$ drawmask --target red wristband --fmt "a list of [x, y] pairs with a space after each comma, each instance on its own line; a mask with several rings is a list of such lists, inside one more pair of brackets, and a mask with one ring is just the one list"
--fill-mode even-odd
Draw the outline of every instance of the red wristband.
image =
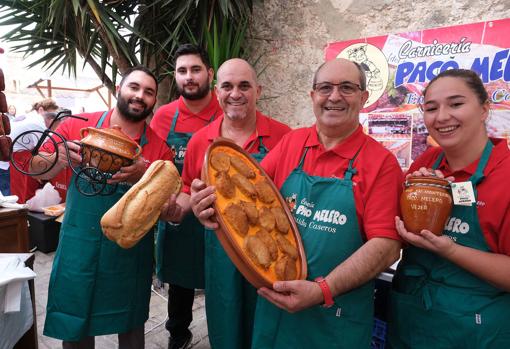
[[329, 308], [333, 306], [334, 302], [332, 296], [331, 291], [325, 279], [321, 276], [318, 277], [313, 280], [318, 283], [320, 287], [323, 294], [324, 299], [324, 303], [322, 306], [326, 308]]

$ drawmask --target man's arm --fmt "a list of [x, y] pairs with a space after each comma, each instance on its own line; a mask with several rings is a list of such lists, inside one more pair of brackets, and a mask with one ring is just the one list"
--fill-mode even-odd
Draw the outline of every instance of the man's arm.
[[373, 238], [361, 246], [358, 250], [332, 271], [325, 277], [333, 295], [337, 295], [345, 293], [364, 284], [378, 275], [399, 259], [401, 246], [400, 241], [387, 238]]
[[148, 167], [148, 164], [142, 156], [135, 159], [131, 165], [122, 167], [106, 182], [109, 184], [113, 184], [122, 182], [126, 182], [132, 184], [134, 184], [139, 181], [146, 171]]
[[173, 195], [169, 198], [168, 202], [164, 205], [161, 212], [160, 219], [168, 221], [172, 223], [179, 224], [184, 218], [191, 210], [190, 201], [190, 195], [186, 193], [182, 192], [177, 195]]
[[[369, 190], [371, 194], [365, 201], [365, 208], [363, 224], [368, 241], [329, 273], [324, 276], [333, 296], [341, 295], [364, 284], [382, 272], [399, 258], [401, 245], [394, 227], [393, 217], [398, 210], [397, 204], [402, 173], [395, 158], [390, 158], [382, 162], [383, 166], [377, 173], [376, 179], [377, 183], [373, 183]], [[278, 306], [290, 312], [295, 312], [324, 302], [322, 291], [317, 283], [311, 281], [297, 280], [299, 281], [276, 282], [273, 286], [275, 292], [266, 288], [259, 289], [259, 294], [263, 296]]]
[[[364, 284], [374, 278], [380, 273], [385, 270], [399, 258], [401, 245], [399, 241], [386, 238], [373, 238], [363, 245], [353, 254], [328, 274], [325, 278], [333, 296], [337, 296], [348, 292]], [[258, 289], [258, 293], [279, 307], [291, 313], [299, 311], [324, 302], [324, 298], [320, 286], [315, 282], [304, 280], [297, 280], [293, 281], [286, 281], [276, 282], [273, 286], [275, 291], [265, 288]]]
[[80, 146], [72, 141], [65, 141], [69, 150], [69, 158], [66, 149], [63, 143], [58, 145], [58, 152], [50, 153], [42, 152], [31, 160], [29, 167], [29, 172], [34, 173], [40, 173], [46, 169], [54, 163], [56, 164], [47, 172], [34, 177], [38, 179], [47, 180], [51, 179], [68, 166], [69, 166], [69, 159], [73, 167], [81, 163], [82, 158], [80, 154]]
[[190, 205], [193, 212], [202, 225], [207, 228], [213, 230], [219, 227], [218, 223], [214, 219], [214, 214], [215, 212], [212, 206], [216, 199], [215, 188], [214, 186], [207, 186], [205, 182], [202, 181], [197, 178], [192, 181], [191, 188]]

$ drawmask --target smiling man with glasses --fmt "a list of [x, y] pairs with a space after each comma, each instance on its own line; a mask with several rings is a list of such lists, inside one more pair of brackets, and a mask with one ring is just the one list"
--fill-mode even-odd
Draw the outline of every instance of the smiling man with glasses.
[[[311, 96], [316, 122], [313, 126], [288, 132], [260, 163], [285, 198], [292, 199], [297, 205], [291, 210], [295, 218], [301, 222], [298, 226], [308, 261], [308, 280], [277, 281], [272, 288], [259, 288], [256, 308], [251, 349], [322, 348], [369, 348], [373, 323], [373, 279], [398, 259], [401, 244], [393, 220], [398, 213], [398, 202], [403, 174], [394, 155], [375, 140], [364, 134], [359, 121], [359, 113], [368, 97], [364, 74], [358, 65], [348, 60], [338, 59], [324, 63], [315, 74]], [[204, 225], [214, 228], [216, 223], [211, 220], [215, 211], [208, 206], [214, 201], [213, 192], [205, 190], [191, 197], [195, 200], [194, 212]]]
[[[305, 224], [299, 226], [308, 262], [308, 279], [276, 282], [272, 289], [260, 288], [256, 310], [252, 348], [322, 348], [332, 345], [336, 348], [369, 348], [373, 321], [373, 279], [399, 257], [400, 243], [393, 220], [398, 211], [398, 201], [402, 172], [394, 156], [380, 144], [364, 133], [359, 122], [359, 113], [368, 97], [365, 76], [359, 65], [345, 59], [335, 59], [320, 66], [315, 74], [310, 95], [317, 124], [288, 133], [261, 163], [285, 198], [295, 198], [296, 206], [294, 217]], [[299, 205], [305, 205], [313, 213], [303, 215]]]

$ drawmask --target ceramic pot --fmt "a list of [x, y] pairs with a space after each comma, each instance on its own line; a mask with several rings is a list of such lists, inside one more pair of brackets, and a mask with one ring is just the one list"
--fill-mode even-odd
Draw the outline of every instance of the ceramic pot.
[[80, 130], [82, 147], [83, 166], [88, 166], [96, 168], [103, 172], [114, 173], [118, 171], [121, 167], [130, 165], [141, 153], [141, 147], [121, 130], [120, 126], [115, 125], [108, 129], [103, 129], [91, 127], [84, 128]]
[[426, 229], [437, 235], [441, 235], [444, 229], [445, 224], [452, 210], [452, 200], [449, 181], [437, 177], [427, 176], [410, 176], [404, 184], [404, 190], [400, 199], [400, 205], [403, 221], [408, 231], [418, 234], [421, 230]]

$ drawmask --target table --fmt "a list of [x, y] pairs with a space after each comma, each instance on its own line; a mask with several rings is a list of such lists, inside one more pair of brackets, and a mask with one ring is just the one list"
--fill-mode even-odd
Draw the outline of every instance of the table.
[[[27, 209], [12, 209], [0, 208], [0, 253], [7, 253], [21, 257], [27, 266], [33, 269], [33, 265], [35, 257], [33, 253], [29, 253], [29, 243], [27, 221]], [[33, 315], [34, 321], [32, 326], [25, 334], [15, 346], [14, 349], [38, 349], [36, 315], [34, 280], [29, 280], [29, 286], [32, 302]]]
[[29, 251], [29, 239], [27, 221], [27, 209], [14, 209], [0, 208], [0, 252], [5, 253], [25, 253]]

